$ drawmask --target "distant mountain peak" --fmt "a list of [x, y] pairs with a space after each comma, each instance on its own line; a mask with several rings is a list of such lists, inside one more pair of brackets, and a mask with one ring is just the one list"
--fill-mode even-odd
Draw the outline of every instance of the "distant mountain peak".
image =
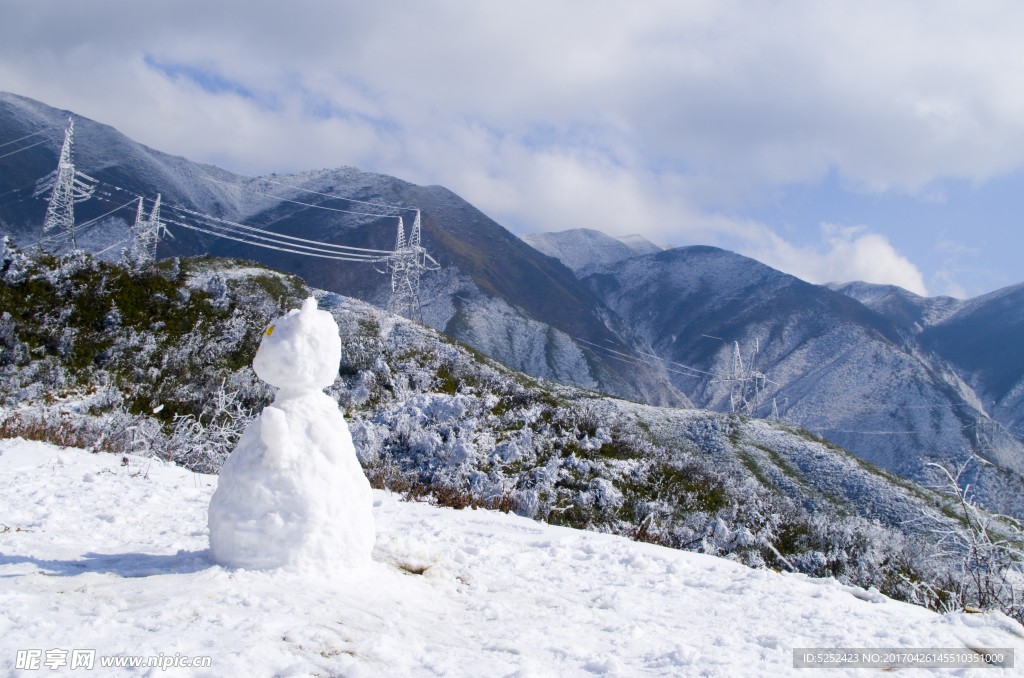
[[521, 236], [522, 240], [544, 254], [556, 258], [578, 275], [588, 269], [611, 264], [628, 259], [662, 252], [664, 248], [653, 243], [641, 235], [635, 234], [615, 238], [595, 229], [578, 228], [557, 232], [532, 234]]
[[615, 238], [625, 244], [640, 256], [656, 253], [675, 246], [663, 246], [655, 244], [643, 236], [638, 234], [633, 234]]

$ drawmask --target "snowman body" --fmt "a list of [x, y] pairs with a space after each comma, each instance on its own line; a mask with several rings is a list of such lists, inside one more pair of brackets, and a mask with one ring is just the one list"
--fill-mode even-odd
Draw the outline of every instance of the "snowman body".
[[210, 556], [221, 565], [251, 569], [284, 568], [332, 573], [361, 570], [369, 565], [375, 538], [371, 490], [359, 464], [347, 425], [336, 403], [321, 390], [334, 382], [340, 360], [340, 339], [336, 323], [328, 313], [318, 310], [312, 297], [298, 310], [278, 319], [266, 332], [252, 366], [260, 378], [280, 388], [274, 400], [244, 432], [219, 474], [218, 486], [209, 506]]

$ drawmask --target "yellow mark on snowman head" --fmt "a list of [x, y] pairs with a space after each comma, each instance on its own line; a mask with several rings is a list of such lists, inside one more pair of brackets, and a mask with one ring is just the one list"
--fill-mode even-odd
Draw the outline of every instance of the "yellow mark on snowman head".
[[269, 326], [265, 333], [266, 336], [271, 336], [273, 330], [275, 326], [271, 325], [272, 326]]

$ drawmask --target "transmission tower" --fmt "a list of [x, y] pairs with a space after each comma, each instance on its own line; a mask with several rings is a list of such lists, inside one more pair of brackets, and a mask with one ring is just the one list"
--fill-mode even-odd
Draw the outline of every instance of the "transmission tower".
[[405, 247], [405, 238], [403, 222], [402, 217], [398, 217], [398, 224], [396, 242], [395, 251], [397, 252], [402, 251]]
[[140, 197], [135, 224], [132, 229], [133, 240], [132, 251], [133, 259], [140, 264], [156, 262], [157, 245], [161, 236], [167, 233], [166, 227], [160, 220], [161, 195], [158, 194], [153, 207], [148, 218], [144, 217], [144, 200]]
[[74, 204], [88, 200], [96, 190], [97, 180], [75, 169], [73, 161], [73, 120], [69, 117], [69, 124], [66, 130], [57, 169], [38, 183], [35, 195], [39, 196], [50, 190], [49, 202], [43, 226], [43, 234], [56, 229], [70, 234], [73, 248], [77, 250], [77, 244], [74, 223]]
[[392, 291], [386, 308], [389, 312], [406, 317], [422, 324], [422, 310], [419, 298], [420, 275], [424, 270], [437, 270], [439, 265], [426, 251], [421, 245], [421, 226], [420, 211], [417, 209], [415, 220], [408, 239], [406, 240], [402, 218], [399, 219], [396, 241], [395, 254], [388, 258], [388, 269], [392, 276]]
[[758, 363], [759, 351], [759, 339], [755, 338], [755, 347], [754, 352], [748, 364], [747, 381], [749, 397], [750, 412], [751, 416], [755, 416], [767, 389], [768, 380], [766, 376], [755, 368]]
[[742, 376], [744, 372], [741, 354], [738, 342], [734, 342], [734, 344], [732, 378], [735, 380], [739, 380]]
[[[755, 338], [755, 346], [745, 365], [743, 360], [738, 342], [734, 342], [731, 374], [725, 379], [715, 380], [730, 383], [730, 404], [731, 412], [755, 417], [765, 395], [768, 383], [775, 383], [768, 379], [766, 375], [756, 369], [759, 355], [759, 340]], [[773, 416], [777, 416], [777, 407], [773, 402]]]

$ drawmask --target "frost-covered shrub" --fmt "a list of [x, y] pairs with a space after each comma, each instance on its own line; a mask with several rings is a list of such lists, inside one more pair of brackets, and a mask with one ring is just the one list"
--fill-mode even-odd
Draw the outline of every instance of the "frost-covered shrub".
[[227, 459], [244, 430], [254, 421], [255, 415], [241, 404], [238, 391], [228, 392], [222, 383], [200, 415], [187, 414], [175, 416], [173, 431], [162, 447], [162, 456], [200, 473], [216, 473]]
[[122, 410], [114, 410], [100, 417], [89, 417], [57, 407], [38, 407], [9, 411], [0, 410], [0, 438], [20, 437], [27, 440], [37, 440], [60, 446], [90, 449], [97, 452], [147, 454], [149, 448], [145, 433], [147, 429], [151, 432], [156, 428], [146, 418], [133, 415]]
[[940, 611], [998, 609], [1020, 622], [1024, 622], [1024, 526], [1013, 518], [988, 513], [978, 506], [964, 481], [972, 465], [987, 463], [972, 454], [960, 465], [952, 467], [936, 464], [929, 465], [936, 473], [942, 488], [953, 500], [951, 510], [959, 520], [952, 524], [934, 511], [926, 511], [922, 518], [925, 527], [934, 537], [939, 547], [938, 555], [945, 565], [926, 580], [918, 579], [906, 581], [911, 588], [910, 600]]
[[[10, 408], [41, 403], [68, 403], [63, 415], [110, 419], [115, 411], [134, 418], [121, 443], [130, 451], [173, 458], [196, 469], [215, 473], [231, 448], [249, 412], [269, 403], [273, 389], [257, 380], [249, 365], [266, 324], [280, 313], [280, 307], [305, 296], [304, 286], [284, 276], [263, 275], [263, 280], [231, 279], [223, 272], [210, 275], [208, 269], [232, 268], [230, 263], [201, 259], [165, 264], [126, 268], [95, 260], [80, 252], [61, 258], [42, 252], [24, 254], [5, 242], [0, 280], [0, 358], [0, 405]], [[195, 288], [188, 287], [194, 277], [200, 281]]]
[[[210, 276], [204, 269], [223, 265], [200, 259], [179, 264], [180, 278], [172, 281], [172, 262], [133, 270], [94, 260], [83, 252], [59, 258], [42, 252], [26, 254], [14, 250], [6, 243], [0, 273], [0, 306], [7, 314], [0, 318], [0, 396], [9, 407], [38, 396], [31, 386], [41, 384], [52, 398], [90, 390], [100, 380], [114, 384], [121, 392], [129, 411], [142, 415], [164, 405], [157, 419], [168, 425], [177, 416], [199, 416], [225, 378], [247, 408], [259, 407], [269, 399], [270, 389], [258, 383], [248, 366], [266, 322], [277, 315], [285, 298], [271, 296], [263, 285], [245, 279], [229, 282], [224, 274]], [[190, 273], [202, 279], [219, 296], [215, 297], [201, 287], [189, 288]], [[304, 291], [293, 283], [281, 284], [287, 298], [299, 299]]]

